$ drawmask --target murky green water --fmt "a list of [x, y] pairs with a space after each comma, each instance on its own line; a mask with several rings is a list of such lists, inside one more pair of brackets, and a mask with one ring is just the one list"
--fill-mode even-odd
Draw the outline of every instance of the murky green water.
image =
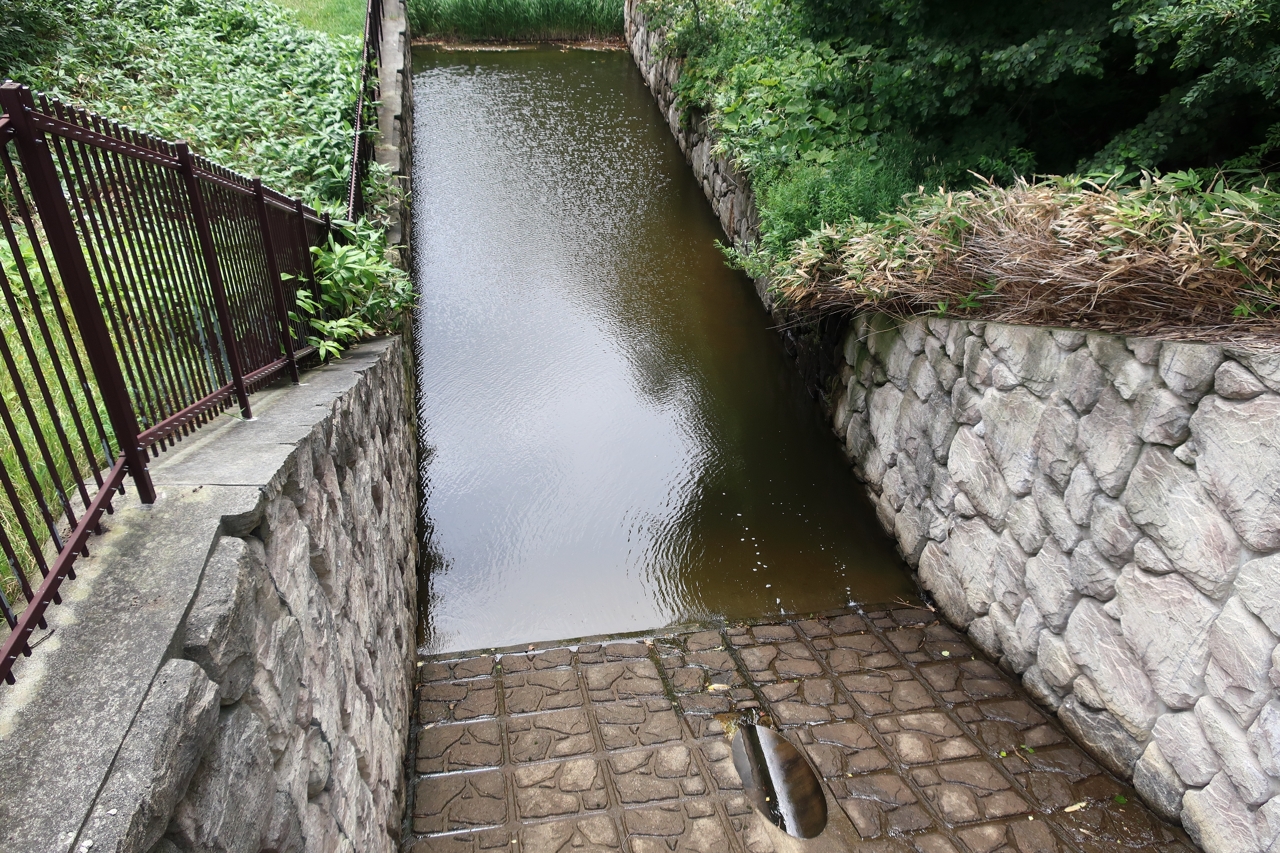
[[745, 277], [726, 268], [714, 242], [724, 236], [627, 53], [552, 49], [500, 52], [456, 52], [419, 48], [415, 54], [415, 263], [422, 299], [418, 322], [428, 551], [424, 613], [428, 651], [458, 650], [656, 627], [695, 619], [812, 611], [909, 595], [913, 589], [872, 511]]

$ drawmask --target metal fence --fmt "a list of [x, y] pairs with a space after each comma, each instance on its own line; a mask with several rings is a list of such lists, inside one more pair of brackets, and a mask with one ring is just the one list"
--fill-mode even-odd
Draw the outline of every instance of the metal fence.
[[286, 373], [297, 381], [299, 359], [309, 354], [307, 320], [296, 307], [300, 288], [317, 293], [309, 250], [329, 234], [329, 222], [298, 201], [197, 157], [184, 144], [165, 142], [45, 98], [37, 102], [26, 88], [6, 82], [0, 89], [0, 201], [0, 299], [0, 552], [0, 609], [9, 628], [0, 651], [0, 677], [11, 684], [17, 655], [30, 653], [32, 633], [46, 626], [44, 615], [90, 540], [129, 475], [143, 503], [156, 499], [147, 461], [234, 404], [242, 417], [251, 417], [249, 393]]
[[380, 95], [380, 80], [378, 71], [381, 49], [382, 0], [367, 0], [361, 63], [361, 77], [354, 118], [352, 154], [352, 165], [348, 189], [347, 219], [354, 221], [365, 212], [365, 202], [363, 192], [368, 165], [374, 154], [370, 131], [377, 128], [376, 119], [369, 115], [370, 107], [376, 103]]

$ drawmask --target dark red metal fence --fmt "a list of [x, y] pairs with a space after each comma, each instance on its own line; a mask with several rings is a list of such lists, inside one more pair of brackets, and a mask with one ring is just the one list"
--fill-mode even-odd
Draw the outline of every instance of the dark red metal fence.
[[0, 482], [0, 610], [9, 628], [0, 650], [0, 678], [13, 683], [12, 667], [19, 654], [29, 654], [32, 633], [46, 627], [44, 616], [97, 527], [128, 474], [144, 504], [155, 501], [147, 460], [234, 404], [242, 417], [251, 417], [249, 394], [285, 373], [297, 381], [299, 360], [309, 354], [306, 318], [296, 309], [299, 288], [317, 293], [309, 250], [327, 236], [329, 224], [303, 204], [196, 156], [182, 143], [168, 143], [45, 98], [37, 102], [26, 88], [7, 82], [0, 89], [0, 223], [4, 241], [0, 246]]
[[382, 31], [382, 0], [367, 0], [361, 66], [361, 76], [355, 111], [352, 153], [352, 165], [348, 190], [347, 219], [354, 221], [366, 211], [363, 192], [367, 167], [373, 156], [372, 130], [376, 130], [377, 123], [369, 114], [371, 105], [375, 104], [380, 94], [378, 67], [380, 59]]

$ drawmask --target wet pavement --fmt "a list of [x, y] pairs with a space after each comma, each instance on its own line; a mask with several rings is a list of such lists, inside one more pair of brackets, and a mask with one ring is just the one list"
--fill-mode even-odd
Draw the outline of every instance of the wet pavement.
[[[415, 778], [408, 847], [415, 853], [517, 850], [529, 853], [608, 851], [691, 853], [858, 850], [873, 853], [1100, 853], [1196, 850], [1183, 833], [1154, 817], [1131, 790], [1092, 761], [1009, 677], [985, 660], [956, 632], [925, 609], [897, 608], [837, 612], [806, 620], [671, 630], [642, 637], [530, 647], [500, 653], [423, 657], [419, 667]], [[773, 825], [749, 803], [734, 762], [729, 737], [738, 722], [756, 719], [775, 728], [803, 753], [821, 780], [829, 817], [821, 835], [801, 842]]]

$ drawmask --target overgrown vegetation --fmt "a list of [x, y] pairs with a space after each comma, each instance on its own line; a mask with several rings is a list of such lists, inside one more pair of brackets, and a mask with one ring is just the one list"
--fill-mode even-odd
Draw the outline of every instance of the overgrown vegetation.
[[[1129, 227], [1119, 208], [1137, 204], [1153, 223], [1192, 209], [1248, 219], [1276, 210], [1266, 175], [1276, 166], [1280, 143], [1280, 3], [1263, 0], [1061, 0], [1032, 4], [995, 0], [651, 0], [645, 13], [666, 31], [668, 48], [684, 61], [677, 92], [688, 114], [705, 114], [720, 152], [751, 176], [761, 211], [761, 246], [746, 262], [756, 271], [768, 268], [791, 283], [783, 289], [795, 304], [816, 307], [815, 298], [802, 299], [797, 284], [817, 267], [806, 265], [821, 245], [843, 258], [894, 250], [920, 264], [919, 247], [947, 248], [986, 236], [983, 228], [1022, 217], [1014, 231], [1033, 234], [1048, 214], [1028, 200], [1044, 195], [1115, 220], [1095, 223], [1099, 235]], [[1242, 294], [1227, 314], [1256, 324], [1275, 313], [1271, 279], [1251, 268], [1239, 274], [1264, 296]], [[1181, 287], [1216, 263], [1231, 264], [1198, 238], [1177, 245], [1199, 249], [1178, 256], [1174, 278]], [[1086, 175], [1119, 202], [1094, 209], [1095, 196], [1060, 188], [1087, 186], [1083, 178], [1037, 180], [1035, 175]], [[907, 295], [900, 304], [957, 306], [953, 292]], [[1203, 307], [1169, 291], [1158, 298], [1178, 298], [1183, 325], [1204, 322]], [[863, 269], [857, 263], [838, 275], [843, 306]], [[955, 232], [931, 222], [940, 209], [971, 223]], [[888, 300], [889, 281], [872, 277], [862, 297]], [[1235, 209], [1223, 193], [1237, 192], [1254, 206]], [[928, 266], [930, 282], [950, 262], [941, 256]], [[1062, 323], [1073, 300], [1063, 299], [1054, 321]]]
[[416, 36], [473, 41], [527, 41], [617, 37], [623, 33], [623, 0], [409, 0], [409, 16], [412, 29]]
[[[196, 151], [243, 174], [261, 176], [265, 183], [336, 217], [339, 235], [313, 251], [320, 292], [303, 294], [300, 308], [309, 314], [314, 343], [327, 358], [365, 335], [397, 328], [414, 297], [409, 278], [388, 260], [382, 218], [396, 192], [385, 171], [373, 165], [364, 188], [368, 221], [344, 223], [361, 45], [358, 38], [328, 35], [301, 26], [293, 13], [263, 0], [0, 0], [0, 77], [13, 78], [36, 89], [163, 138], [188, 140]], [[59, 516], [53, 473], [34, 450], [38, 432], [52, 448], [58, 425], [37, 406], [34, 429], [18, 417], [19, 445], [30, 453], [41, 494], [26, 487], [8, 431], [0, 430], [0, 462], [16, 483], [25, 516], [41, 519], [41, 500]], [[51, 309], [43, 294], [61, 295], [61, 282], [45, 280], [30, 256], [24, 263], [38, 300], [20, 303], [17, 314], [0, 303], [0, 334], [16, 351], [18, 322], [34, 329], [35, 314]], [[9, 411], [19, 411], [15, 379], [32, 390], [36, 366], [18, 362], [17, 374], [0, 370], [0, 395]], [[18, 233], [14, 246], [0, 239], [0, 263], [12, 287], [19, 287], [18, 256], [31, 255], [31, 245]], [[12, 542], [24, 541], [12, 504], [0, 499], [0, 524]], [[0, 566], [0, 590], [10, 602], [21, 601], [13, 568]], [[42, 374], [54, 376], [53, 361], [67, 359], [68, 352], [45, 353], [36, 347]], [[88, 477], [87, 471], [59, 470], [59, 478], [71, 483]], [[78, 396], [71, 405], [85, 420], [93, 416], [86, 401]], [[12, 199], [0, 198], [0, 215], [15, 222]], [[37, 581], [33, 563], [18, 566]], [[58, 453], [53, 464], [66, 466]], [[364, 4], [359, 4], [362, 31]]]

